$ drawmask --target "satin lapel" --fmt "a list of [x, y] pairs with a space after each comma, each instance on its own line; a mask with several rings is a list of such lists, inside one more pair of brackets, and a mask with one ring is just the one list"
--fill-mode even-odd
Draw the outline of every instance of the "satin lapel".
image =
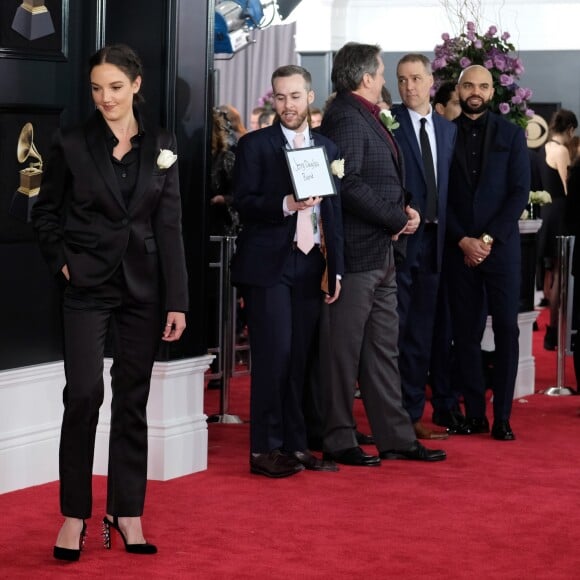
[[[292, 191], [293, 189], [289, 169], [287, 169], [287, 164], [286, 157], [284, 153], [285, 148], [286, 149], [290, 147], [286, 140], [278, 121], [268, 129], [269, 134], [264, 136], [265, 140], [267, 138], [272, 150], [272, 167], [281, 167], [283, 172], [275, 179], [286, 180]], [[281, 187], [279, 193], [283, 198], [284, 194], [285, 188]], [[280, 183], [284, 183], [282, 180]]]
[[424, 181], [425, 179], [423, 161], [417, 138], [408, 111], [402, 107], [396, 110], [395, 117], [398, 113], [399, 117], [397, 119], [401, 125], [399, 130], [395, 132], [395, 136], [400, 132], [402, 132], [403, 136], [408, 142], [416, 162], [421, 169]]
[[103, 179], [115, 198], [124, 209], [126, 208], [117, 180], [106, 144], [103, 128], [100, 123], [96, 113], [88, 122], [86, 126], [86, 137], [87, 145], [96, 167]]
[[[443, 119], [438, 117], [437, 113], [433, 112], [432, 117], [434, 126], [437, 152], [437, 175], [439, 176], [444, 174], [448, 165], [448, 147], [449, 139], [448, 128], [442, 123]], [[441, 179], [437, 178], [438, 190], [441, 183]]]
[[277, 155], [281, 154], [281, 150], [283, 150], [290, 147], [290, 146], [286, 141], [279, 122], [276, 122], [272, 127], [272, 129], [268, 138], [273, 148]]
[[138, 203], [143, 195], [150, 180], [152, 173], [155, 169], [156, 158], [159, 153], [157, 145], [157, 136], [149, 132], [145, 132], [141, 140], [139, 151], [139, 171], [135, 189], [131, 197], [130, 206], [132, 208]]

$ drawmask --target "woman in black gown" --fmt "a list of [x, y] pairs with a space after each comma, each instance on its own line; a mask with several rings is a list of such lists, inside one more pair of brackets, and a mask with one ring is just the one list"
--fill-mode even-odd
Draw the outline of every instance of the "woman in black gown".
[[544, 340], [544, 347], [548, 350], [555, 350], [557, 346], [557, 322], [559, 302], [559, 293], [557, 237], [565, 234], [566, 186], [570, 161], [570, 155], [568, 145], [578, 125], [576, 115], [571, 111], [562, 109], [553, 114], [549, 127], [549, 138], [540, 153], [540, 160], [539, 167], [543, 189], [549, 192], [552, 198], [552, 203], [543, 206], [541, 212], [543, 222], [539, 234], [539, 255], [543, 261], [544, 275], [544, 294], [548, 298], [550, 310], [550, 322], [546, 329], [546, 334]]

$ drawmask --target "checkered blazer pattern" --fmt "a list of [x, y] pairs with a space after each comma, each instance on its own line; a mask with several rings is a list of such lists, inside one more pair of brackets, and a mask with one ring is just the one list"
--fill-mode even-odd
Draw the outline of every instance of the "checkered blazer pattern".
[[345, 158], [345, 174], [341, 184], [341, 196], [343, 208], [345, 272], [360, 272], [382, 268], [391, 242], [391, 236], [401, 231], [408, 219], [404, 209], [404, 171], [402, 153], [398, 152], [398, 162], [393, 153], [385, 130], [370, 112], [351, 93], [342, 93], [337, 95], [324, 115], [321, 132], [338, 145], [341, 157]]

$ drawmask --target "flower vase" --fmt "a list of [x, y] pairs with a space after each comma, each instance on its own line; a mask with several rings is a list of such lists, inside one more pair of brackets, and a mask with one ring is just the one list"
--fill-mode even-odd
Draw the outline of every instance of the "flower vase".
[[534, 203], [530, 203], [529, 206], [529, 215], [528, 219], [533, 220], [535, 219], [535, 205]]

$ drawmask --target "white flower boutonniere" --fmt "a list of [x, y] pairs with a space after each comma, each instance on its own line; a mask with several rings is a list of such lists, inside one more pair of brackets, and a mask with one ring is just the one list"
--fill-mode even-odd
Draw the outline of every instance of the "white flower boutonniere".
[[397, 129], [401, 125], [397, 121], [395, 116], [391, 112], [389, 109], [380, 109], [379, 116], [382, 123], [390, 133]]
[[166, 149], [161, 149], [158, 157], [156, 162], [159, 169], [168, 169], [174, 164], [177, 159], [177, 155], [170, 150]]
[[343, 159], [339, 159], [332, 161], [332, 162], [330, 166], [331, 172], [331, 173], [340, 179], [344, 178], [344, 168], [345, 160]]
[[543, 205], [550, 203], [552, 203], [552, 199], [550, 193], [544, 190], [539, 191], [530, 191], [529, 195], [529, 199], [528, 203], [532, 204]]

